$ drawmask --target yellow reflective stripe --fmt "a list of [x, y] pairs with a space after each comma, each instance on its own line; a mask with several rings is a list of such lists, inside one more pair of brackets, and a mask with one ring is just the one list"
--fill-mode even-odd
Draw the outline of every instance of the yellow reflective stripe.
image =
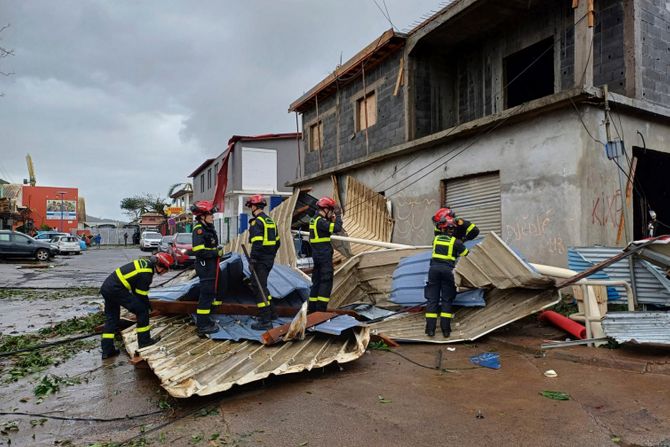
[[333, 222], [331, 222], [329, 226], [329, 230], [331, 234], [332, 233], [334, 232], [335, 223]]
[[466, 235], [475, 228], [475, 224], [473, 223], [471, 223], [468, 227], [466, 231]]
[[443, 312], [440, 315], [441, 317], [446, 318], [452, 318], [455, 316], [451, 313]]
[[317, 297], [309, 297], [309, 299], [307, 299], [311, 302], [315, 302], [318, 301]]
[[205, 249], [204, 243], [200, 245], [194, 246], [192, 249], [193, 252], [203, 250]]
[[139, 295], [148, 296], [148, 291], [141, 290], [139, 289], [135, 289], [135, 293]]
[[254, 242], [263, 241], [263, 236], [256, 236], [252, 238], [251, 239], [252, 244]]
[[257, 303], [257, 305], [259, 308], [263, 308], [269, 305], [268, 303], [264, 302], [261, 302]]
[[[270, 218], [266, 219], [258, 215], [257, 219], [263, 223], [264, 228], [264, 232], [263, 236], [259, 236], [252, 238], [251, 243], [258, 240], [262, 240], [262, 245], [267, 246], [275, 246], [277, 241], [279, 237], [276, 225], [274, 221]], [[268, 230], [273, 228], [275, 235], [274, 240], [270, 240]]]
[[102, 333], [102, 338], [105, 339], [113, 339], [115, 338], [115, 334], [113, 333]]
[[196, 224], [193, 228], [194, 230], [202, 227], [202, 225], [200, 224]]
[[313, 239], [310, 235], [309, 243], [313, 243], [330, 242], [331, 240], [329, 235], [324, 237], [320, 237], [317, 229], [317, 222], [323, 217], [318, 216], [310, 221], [309, 228], [314, 236]]
[[[455, 240], [455, 238], [451, 237], [448, 242], [445, 242], [441, 236], [438, 236], [434, 238], [433, 244], [433, 248], [432, 257], [437, 259], [452, 260], [457, 259], [453, 255], [453, 251]], [[437, 252], [438, 246], [447, 247], [447, 254], [442, 254]]]
[[328, 297], [324, 297], [320, 296], [316, 298], [318, 299], [316, 300], [323, 302], [329, 302], [330, 300], [330, 298]]
[[425, 317], [428, 318], [437, 318], [438, 316], [438, 314], [436, 313], [427, 313], [429, 312], [425, 313]]
[[268, 301], [271, 301], [272, 300], [272, 296], [270, 295], [267, 296]]
[[460, 256], [467, 256], [469, 252], [470, 251], [466, 248], [461, 254]]
[[115, 270], [117, 276], [120, 281], [128, 291], [132, 291], [132, 289], [130, 285], [122, 273], [119, 267]]
[[211, 304], [216, 305], [221, 305], [222, 303], [222, 301], [213, 301], [213, 303]]
[[197, 309], [196, 313], [200, 315], [205, 315], [210, 314], [211, 310], [212, 309]]
[[141, 327], [136, 327], [135, 331], [137, 332], [135, 333], [141, 333], [149, 331], [151, 328], [151, 326], [149, 325]]

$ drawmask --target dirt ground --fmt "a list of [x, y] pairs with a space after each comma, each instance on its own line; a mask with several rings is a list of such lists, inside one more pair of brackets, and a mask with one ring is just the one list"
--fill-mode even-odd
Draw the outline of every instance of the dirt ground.
[[[558, 355], [538, 356], [533, 348], [552, 333], [530, 321], [499, 331], [476, 343], [447, 346], [405, 344], [393, 352], [370, 350], [356, 362], [293, 375], [277, 377], [204, 398], [176, 399], [168, 397], [150, 370], [133, 368], [125, 354], [111, 361], [101, 361], [98, 338], [86, 339], [68, 351], [44, 351], [56, 361], [40, 370], [16, 371], [16, 357], [0, 357], [0, 445], [10, 446], [128, 446], [349, 446], [500, 445], [531, 446], [670, 446], [670, 377], [664, 369], [650, 370], [643, 365], [670, 363], [669, 351], [657, 350], [636, 353], [635, 348], [613, 349], [576, 347]], [[96, 285], [90, 278], [104, 278], [113, 268], [140, 254], [138, 249], [102, 249], [65, 260], [68, 265], [60, 268], [58, 262], [37, 283], [45, 290], [1, 290], [0, 295], [0, 330], [3, 336], [24, 334], [89, 312], [98, 298], [89, 288]], [[0, 264], [0, 287], [35, 287], [34, 283], [21, 281], [21, 271], [14, 262]], [[498, 352], [503, 366], [498, 370], [472, 367], [468, 357], [484, 352]], [[566, 392], [570, 400], [553, 400], [539, 394], [546, 390]], [[34, 391], [49, 384], [52, 393], [39, 398]], [[79, 263], [89, 273], [84, 281], [77, 282]], [[542, 374], [553, 368], [559, 377], [549, 379]], [[434, 369], [441, 351], [443, 370]], [[20, 376], [16, 381], [6, 379], [11, 372]], [[77, 286], [76, 290], [63, 291], [56, 288]]]

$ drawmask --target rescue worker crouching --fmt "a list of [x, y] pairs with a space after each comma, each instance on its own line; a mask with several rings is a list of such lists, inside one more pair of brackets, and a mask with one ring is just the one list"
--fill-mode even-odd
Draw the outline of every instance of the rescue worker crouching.
[[256, 330], [266, 330], [272, 328], [272, 320], [277, 318], [271, 295], [267, 286], [268, 277], [273, 266], [275, 257], [280, 245], [280, 238], [276, 224], [268, 215], [264, 213], [264, 208], [268, 205], [263, 195], [254, 195], [244, 204], [251, 209], [252, 217], [249, 228], [249, 241], [251, 245], [250, 260], [262, 290], [257, 290], [256, 282], [252, 280], [252, 286], [254, 290], [259, 310], [259, 320], [250, 327]]
[[[477, 226], [473, 223], [465, 219], [456, 216], [454, 209], [446, 207], [448, 208], [441, 208], [441, 210], [446, 210], [446, 215], [454, 219], [456, 226], [456, 228], [454, 232], [454, 236], [458, 239], [464, 242], [466, 241], [475, 239], [479, 235], [480, 231]], [[435, 235], [439, 232], [436, 228], [435, 230]]]
[[157, 343], [150, 335], [149, 313], [151, 308], [148, 297], [148, 292], [154, 273], [161, 275], [167, 272], [174, 261], [171, 255], [164, 253], [158, 253], [148, 260], [144, 259], [139, 259], [118, 268], [106, 278], [102, 285], [100, 292], [104, 299], [105, 320], [101, 343], [103, 359], [114, 357], [121, 352], [114, 346], [114, 339], [119, 323], [121, 306], [136, 315], [136, 330], [139, 348], [143, 348]]
[[427, 284], [424, 291], [427, 302], [425, 315], [426, 321], [425, 333], [430, 337], [434, 336], [437, 324], [437, 319], [440, 318], [440, 326], [444, 337], [449, 337], [451, 330], [451, 320], [453, 319], [452, 304], [456, 294], [456, 289], [453, 272], [457, 259], [468, 254], [468, 250], [461, 241], [454, 236], [457, 226], [453, 218], [448, 215], [448, 209], [442, 208], [436, 212], [433, 219], [436, 229], [436, 234], [434, 238]]
[[314, 265], [312, 273], [312, 284], [309, 297], [308, 312], [321, 311], [326, 311], [329, 303], [333, 285], [333, 248], [331, 242], [331, 235], [342, 231], [342, 222], [336, 202], [331, 197], [323, 197], [317, 201], [318, 213], [310, 220], [309, 229], [309, 241], [312, 248], [312, 254]]
[[199, 337], [219, 331], [219, 325], [210, 317], [212, 305], [222, 304], [216, 300], [217, 288], [216, 282], [219, 265], [219, 259], [222, 255], [223, 250], [219, 243], [213, 222], [213, 215], [217, 210], [212, 201], [198, 201], [192, 205], [190, 209], [196, 220], [192, 233], [192, 252], [195, 257], [195, 267], [196, 273], [199, 278], [200, 291], [196, 313], [196, 329]]

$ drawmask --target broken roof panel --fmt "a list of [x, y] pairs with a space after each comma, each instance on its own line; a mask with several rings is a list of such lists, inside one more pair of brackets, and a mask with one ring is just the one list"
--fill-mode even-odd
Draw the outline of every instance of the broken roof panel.
[[[219, 331], [208, 335], [209, 338], [215, 340], [230, 340], [234, 341], [247, 340], [263, 343], [262, 335], [267, 330], [257, 330], [250, 328], [257, 320], [249, 315], [235, 315], [213, 314], [210, 316], [216, 320], [219, 326]], [[274, 326], [279, 326], [291, 322], [293, 319], [284, 317], [274, 321]], [[192, 314], [193, 321], [195, 322], [195, 315]]]
[[[370, 333], [368, 327], [355, 327], [351, 333], [341, 337], [329, 337], [321, 335], [307, 335], [304, 341], [292, 341], [272, 346], [267, 346], [254, 342], [215, 341], [198, 337], [189, 317], [159, 317], [152, 320], [152, 335], [162, 337], [156, 344], [138, 351], [161, 381], [161, 386], [173, 397], [184, 398], [194, 395], [203, 396], [227, 390], [236, 385], [242, 385], [276, 375], [295, 373], [325, 366], [334, 362], [345, 363], [357, 359], [364, 353], [369, 341]], [[132, 327], [122, 332], [126, 349], [131, 356], [138, 350], [136, 335]]]
[[474, 247], [466, 257], [460, 258], [454, 272], [457, 285], [461, 287], [474, 288], [485, 288], [494, 287], [499, 289], [518, 288], [544, 289], [555, 286], [555, 280], [540, 274], [516, 253], [495, 233], [491, 232], [485, 237], [483, 241]]
[[619, 343], [623, 343], [630, 342], [642, 344], [665, 345], [670, 345], [670, 313], [664, 312], [608, 312], [602, 322], [602, 327], [605, 334]]
[[359, 322], [353, 317], [349, 315], [339, 315], [323, 323], [317, 325], [310, 329], [310, 330], [332, 335], [341, 335], [345, 331], [352, 328], [361, 326], [361, 323]]
[[474, 340], [497, 329], [534, 313], [550, 307], [558, 303], [559, 299], [557, 292], [552, 289], [543, 291], [524, 289], [494, 289], [486, 292], [486, 308], [461, 308], [456, 310], [452, 326], [452, 332], [450, 338], [443, 338], [440, 334], [434, 337], [429, 337], [424, 333], [425, 327], [424, 312], [406, 313], [370, 325], [373, 334], [381, 333], [397, 341], [447, 343]]

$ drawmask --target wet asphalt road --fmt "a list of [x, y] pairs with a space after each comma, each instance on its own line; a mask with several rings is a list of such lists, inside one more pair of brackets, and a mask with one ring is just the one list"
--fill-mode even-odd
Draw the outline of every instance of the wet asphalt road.
[[[670, 376], [632, 372], [534, 356], [485, 339], [475, 344], [457, 345], [452, 353], [444, 347], [420, 344], [404, 344], [397, 350], [425, 368], [386, 351], [369, 351], [359, 361], [300, 374], [277, 377], [209, 397], [178, 400], [167, 397], [152, 371], [133, 367], [124, 353], [113, 361], [101, 362], [96, 342], [63, 363], [15, 382], [0, 384], [0, 411], [39, 413], [67, 417], [110, 418], [164, 411], [159, 414], [110, 422], [93, 422], [44, 419], [40, 417], [0, 416], [0, 430], [15, 421], [17, 429], [0, 434], [0, 445], [22, 446], [88, 446], [98, 442], [119, 442], [134, 439], [135, 445], [210, 446], [430, 446], [435, 445], [496, 446], [670, 446]], [[135, 249], [99, 249], [80, 256], [56, 259], [51, 268], [26, 278], [16, 264], [0, 264], [0, 285], [26, 287], [96, 287], [115, 267], [144, 254]], [[20, 305], [20, 294], [0, 298], [0, 312], [14, 320], [29, 320], [35, 329], [45, 323], [29, 311], [32, 307], [51, 309], [50, 322], [70, 318], [71, 305], [96, 298], [88, 293], [52, 301], [31, 296], [31, 306]], [[79, 384], [64, 387], [40, 402], [33, 393], [37, 382], [47, 373], [78, 378]], [[502, 369], [470, 369], [469, 356], [492, 350], [500, 353]], [[553, 401], [538, 394], [544, 390], [564, 391], [572, 397], [567, 401]], [[443, 352], [443, 365], [452, 372], [432, 370], [438, 350]], [[542, 374], [547, 369], [557, 370], [558, 377], [550, 380]], [[9, 367], [8, 359], [0, 359], [0, 367]]]

